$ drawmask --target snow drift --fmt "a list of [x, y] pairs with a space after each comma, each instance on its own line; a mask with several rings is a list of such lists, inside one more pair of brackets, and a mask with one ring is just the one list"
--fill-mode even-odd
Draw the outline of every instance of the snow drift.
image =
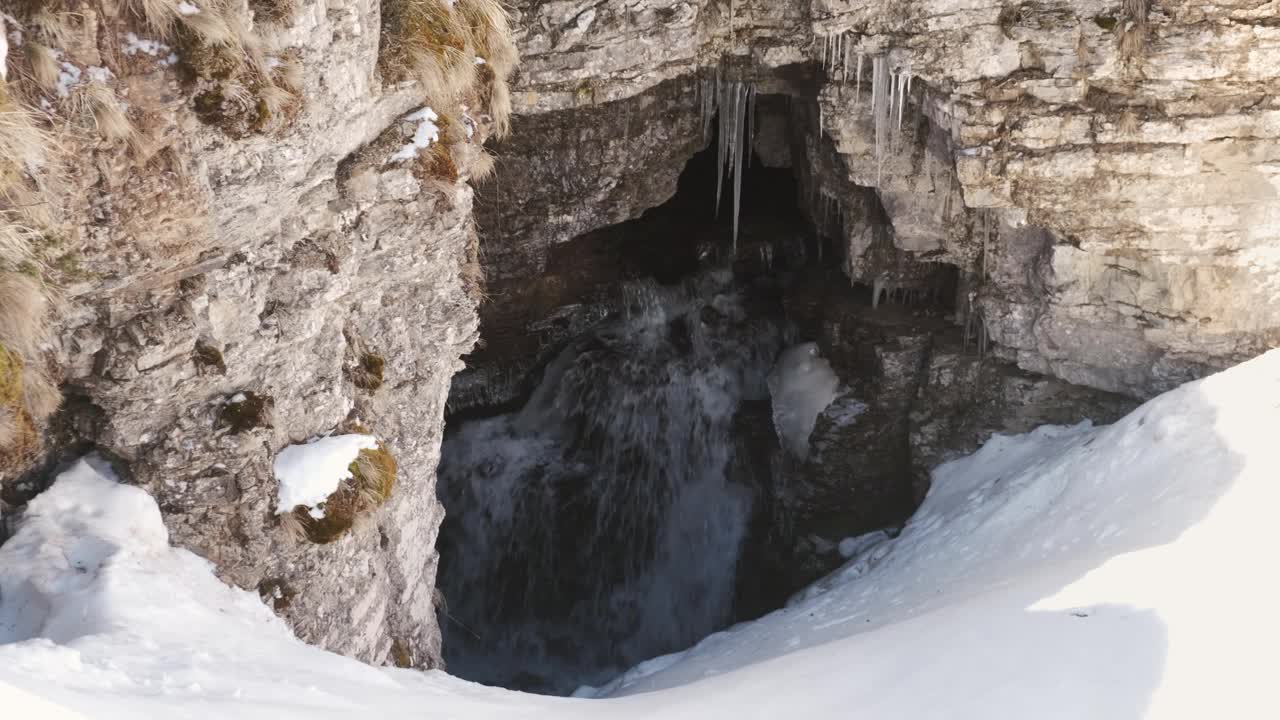
[[485, 718], [778, 718], [1267, 718], [1280, 716], [1270, 659], [1280, 640], [1273, 552], [1280, 534], [1274, 519], [1280, 498], [1280, 356], [1279, 351], [1157, 398], [1112, 427], [1047, 427], [1021, 437], [995, 437], [976, 455], [939, 467], [930, 496], [898, 538], [874, 544], [784, 610], [713, 636], [683, 654], [648, 661], [603, 690], [608, 700], [547, 698], [487, 688], [433, 673], [374, 668], [300, 644], [255, 596], [219, 584], [205, 561], [169, 546], [154, 503], [137, 489], [121, 486], [88, 462], [74, 467], [33, 503], [16, 536], [0, 549], [0, 646], [0, 705], [16, 717], [177, 717], [298, 718], [370, 716]]

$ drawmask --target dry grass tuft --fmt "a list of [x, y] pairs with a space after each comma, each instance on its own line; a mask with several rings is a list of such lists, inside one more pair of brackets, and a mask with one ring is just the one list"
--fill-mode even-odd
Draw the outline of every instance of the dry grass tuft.
[[39, 445], [39, 438], [33, 417], [25, 405], [25, 387], [28, 375], [27, 368], [18, 354], [0, 346], [0, 427], [0, 476], [8, 475], [21, 470], [31, 462]]
[[61, 404], [63, 399], [60, 389], [56, 386], [45, 372], [28, 371], [26, 375], [23, 389], [24, 393], [23, 397], [28, 414], [41, 423], [53, 415]]
[[46, 333], [48, 302], [41, 283], [29, 275], [21, 272], [0, 272], [0, 345], [23, 358], [31, 359], [39, 356], [39, 346]]
[[74, 88], [69, 99], [71, 117], [84, 126], [94, 128], [101, 137], [112, 142], [134, 140], [136, 133], [135, 128], [128, 118], [123, 105], [109, 86], [97, 81], [91, 81]]
[[1122, 22], [1118, 28], [1117, 47], [1118, 54], [1123, 61], [1127, 62], [1141, 58], [1145, 53], [1147, 42], [1149, 20], [1150, 0], [1124, 0], [1122, 8]]
[[[301, 105], [302, 73], [296, 52], [277, 58], [268, 55], [262, 40], [252, 29], [240, 11], [243, 7], [239, 0], [200, 0], [198, 13], [184, 14], [178, 10], [179, 0], [126, 0], [129, 12], [146, 24], [153, 33], [174, 45], [182, 74], [195, 88], [192, 94], [193, 108], [201, 119], [234, 137], [270, 132], [284, 126], [295, 117]], [[250, 9], [261, 19], [265, 11], [272, 18], [277, 11], [291, 15], [296, 8], [294, 0], [253, 0]]]
[[1137, 115], [1131, 110], [1125, 110], [1119, 118], [1117, 130], [1120, 134], [1126, 136], [1133, 136], [1138, 134], [1139, 128], [1139, 120]]
[[[0, 79], [0, 474], [7, 475], [27, 469], [36, 459], [41, 448], [40, 429], [62, 400], [50, 376], [42, 347], [48, 339], [52, 288], [45, 282], [49, 274], [45, 261], [47, 231], [53, 223], [53, 212], [45, 186], [54, 175], [52, 159], [57, 148], [43, 116], [27, 108], [16, 96], [17, 85], [31, 86], [23, 77], [39, 85], [57, 81], [58, 67], [56, 55], [40, 42], [67, 36], [66, 14], [56, 12], [55, 3], [31, 4], [20, 6], [33, 19], [25, 52], [9, 55], [6, 62], [13, 85]], [[0, 33], [7, 33], [10, 16], [0, 16]]]
[[493, 174], [496, 169], [496, 160], [495, 156], [486, 150], [480, 149], [470, 164], [469, 167], [470, 178], [473, 182], [482, 183], [488, 180]]
[[1119, 33], [1117, 41], [1117, 48], [1121, 59], [1127, 61], [1140, 58], [1145, 54], [1147, 34], [1146, 29], [1134, 23], [1128, 23]]
[[73, 13], [64, 9], [49, 6], [57, 3], [43, 4], [31, 12], [27, 25], [31, 35], [54, 47], [68, 47], [74, 35], [72, 19]]
[[299, 507], [287, 514], [292, 516], [287, 525], [301, 527], [301, 534], [313, 543], [326, 544], [335, 541], [349, 530], [361, 519], [366, 517], [387, 501], [393, 491], [398, 471], [397, 462], [382, 442], [376, 449], [363, 449], [349, 467], [352, 477], [342, 482], [337, 490], [322, 503], [323, 517], [314, 519], [305, 507]]
[[26, 46], [26, 56], [29, 63], [32, 77], [40, 88], [46, 92], [51, 93], [55, 91], [58, 86], [59, 72], [59, 64], [54, 52], [47, 47], [36, 42], [29, 42]]
[[298, 8], [297, 0], [249, 0], [249, 7], [254, 12], [255, 21], [265, 23], [287, 23], [293, 18]]
[[497, 135], [503, 136], [509, 128], [510, 100], [506, 80], [519, 59], [512, 39], [508, 14], [498, 0], [457, 0], [451, 3], [440, 0], [387, 0], [383, 5], [383, 30], [378, 63], [385, 76], [394, 81], [415, 79], [421, 83], [429, 100], [436, 109], [457, 106], [462, 97], [473, 92], [484, 98]]
[[1150, 5], [1150, 0], [1124, 0], [1123, 5], [1123, 12], [1129, 19], [1146, 26], [1149, 15]]
[[510, 120], [512, 109], [509, 88], [506, 81], [496, 82], [491, 86], [489, 107], [494, 127], [494, 134], [500, 138], [506, 137], [510, 131]]
[[152, 32], [161, 37], [170, 37], [178, 23], [183, 17], [178, 10], [178, 0], [124, 0], [124, 5], [127, 12], [146, 25]]

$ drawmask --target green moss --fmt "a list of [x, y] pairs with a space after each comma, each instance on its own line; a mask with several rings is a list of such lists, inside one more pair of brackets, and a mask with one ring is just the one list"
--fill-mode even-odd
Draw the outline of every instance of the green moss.
[[259, 583], [258, 590], [260, 597], [264, 603], [269, 603], [276, 612], [285, 610], [290, 606], [293, 598], [297, 595], [297, 591], [288, 586], [283, 579], [275, 578], [268, 578]]
[[249, 5], [254, 14], [255, 20], [259, 22], [286, 22], [292, 19], [297, 9], [297, 0], [249, 0]]
[[238, 76], [245, 70], [245, 64], [242, 50], [233, 44], [212, 44], [203, 42], [196, 33], [185, 27], [179, 27], [175, 39], [175, 47], [178, 58], [178, 69], [189, 80], [200, 78], [211, 80], [229, 80]]
[[201, 342], [197, 342], [193, 352], [193, 360], [196, 364], [199, 367], [225, 375], [227, 368], [221, 351], [211, 345]]
[[89, 279], [94, 277], [94, 273], [87, 271], [81, 264], [82, 257], [78, 252], [72, 251], [59, 256], [53, 261], [52, 266], [61, 276], [62, 281], [73, 281]]
[[192, 104], [194, 110], [201, 119], [210, 124], [216, 124], [223, 115], [224, 96], [220, 85], [200, 93], [193, 97]]
[[391, 649], [391, 657], [395, 667], [408, 669], [413, 667], [413, 654], [411, 648], [407, 643], [398, 638], [393, 641]]
[[1093, 20], [1098, 27], [1108, 32], [1114, 31], [1118, 24], [1117, 18], [1110, 16], [1099, 15], [1094, 17]]
[[594, 103], [596, 96], [596, 87], [594, 81], [588, 78], [582, 81], [577, 88], [575, 93], [578, 105]]
[[254, 131], [259, 133], [264, 132], [268, 129], [273, 119], [273, 114], [270, 109], [269, 105], [265, 99], [259, 98], [255, 104], [256, 116], [251, 119], [251, 126]]
[[361, 355], [357, 366], [348, 372], [349, 378], [356, 387], [369, 391], [375, 391], [381, 387], [384, 381], [385, 360], [381, 355], [371, 352], [366, 352]]
[[0, 476], [27, 467], [39, 444], [39, 437], [33, 420], [24, 403], [23, 382], [24, 364], [18, 355], [0, 345], [0, 413], [7, 417], [10, 427], [9, 435], [0, 447]]
[[23, 363], [17, 355], [0, 346], [0, 407], [8, 408], [16, 406], [22, 400], [22, 375]]
[[451, 152], [450, 146], [442, 142], [432, 144], [428, 151], [420, 155], [420, 162], [424, 172], [430, 177], [453, 183], [459, 179], [460, 174]]
[[324, 515], [320, 518], [313, 518], [306, 507], [294, 508], [294, 516], [310, 541], [319, 544], [328, 544], [338, 539], [353, 526], [357, 518], [372, 512], [385, 503], [393, 491], [398, 467], [394, 458], [382, 443], [377, 448], [361, 450], [358, 457], [349, 467], [352, 477], [342, 482], [337, 490], [320, 505]]
[[271, 415], [274, 405], [274, 400], [269, 396], [261, 395], [251, 391], [240, 393], [235, 397], [242, 399], [230, 401], [222, 407], [219, 420], [235, 434], [262, 427], [271, 427]]

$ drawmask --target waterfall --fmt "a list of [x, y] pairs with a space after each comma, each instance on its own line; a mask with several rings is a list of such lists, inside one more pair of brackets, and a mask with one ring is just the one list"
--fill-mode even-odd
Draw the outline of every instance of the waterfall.
[[621, 313], [570, 343], [550, 365], [522, 411], [465, 424], [445, 438], [438, 490], [448, 514], [441, 536], [441, 585], [449, 605], [442, 619], [449, 670], [469, 680], [567, 694], [580, 684], [593, 684], [644, 659], [681, 649], [732, 621], [737, 558], [752, 513], [753, 490], [731, 478], [732, 424], [741, 401], [767, 398], [766, 376], [782, 342], [776, 322], [747, 314], [730, 271], [715, 269], [673, 288], [646, 281], [627, 285]]

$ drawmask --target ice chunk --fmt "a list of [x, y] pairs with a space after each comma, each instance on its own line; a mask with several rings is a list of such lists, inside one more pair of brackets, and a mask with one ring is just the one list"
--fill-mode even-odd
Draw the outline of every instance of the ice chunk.
[[767, 380], [773, 402], [773, 415], [775, 428], [784, 447], [799, 458], [806, 458], [809, 451], [809, 439], [819, 414], [829, 406], [836, 397], [839, 381], [829, 362], [819, 356], [817, 345], [811, 342], [795, 346], [784, 351]]

